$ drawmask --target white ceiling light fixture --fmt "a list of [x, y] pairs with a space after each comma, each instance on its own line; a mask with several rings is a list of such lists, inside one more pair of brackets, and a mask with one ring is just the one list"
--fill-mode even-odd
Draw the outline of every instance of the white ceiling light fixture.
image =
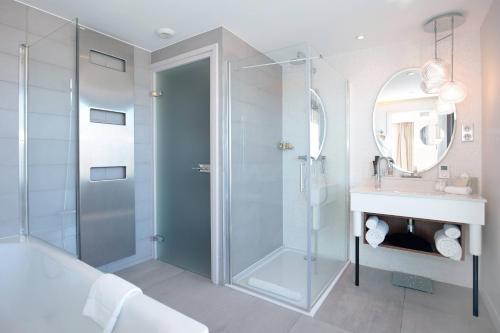
[[157, 36], [163, 39], [168, 39], [174, 36], [175, 35], [175, 31], [173, 29], [169, 28], [160, 28], [156, 30], [156, 32]]
[[358, 40], [364, 40], [365, 38], [365, 36], [363, 35], [357, 35], [356, 38]]
[[[434, 33], [435, 38], [434, 45], [435, 49], [434, 58], [426, 63], [422, 70], [422, 78], [423, 76], [422, 88], [425, 92], [433, 94], [439, 94], [439, 98], [443, 103], [441, 107], [450, 111], [449, 107], [445, 108], [444, 105], [449, 104], [456, 104], [461, 102], [466, 98], [467, 94], [466, 88], [464, 84], [454, 80], [454, 48], [455, 28], [466, 22], [463, 13], [453, 12], [433, 17], [424, 24], [424, 31]], [[437, 44], [446, 38], [451, 38], [451, 65], [450, 78], [448, 81], [448, 72], [446, 63], [437, 57]], [[450, 31], [452, 31], [445, 36], [438, 39], [437, 34], [441, 32]]]

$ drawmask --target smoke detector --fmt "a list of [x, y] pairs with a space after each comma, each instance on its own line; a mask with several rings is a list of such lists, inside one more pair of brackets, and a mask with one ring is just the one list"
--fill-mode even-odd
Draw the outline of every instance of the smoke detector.
[[172, 37], [175, 35], [175, 31], [173, 29], [169, 28], [158, 28], [156, 32], [157, 36], [163, 39], [167, 39]]

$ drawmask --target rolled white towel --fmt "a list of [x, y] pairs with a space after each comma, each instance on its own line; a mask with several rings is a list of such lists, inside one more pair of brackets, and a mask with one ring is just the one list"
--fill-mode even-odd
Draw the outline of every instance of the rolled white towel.
[[456, 261], [460, 261], [462, 258], [462, 248], [460, 245], [459, 250], [454, 256], [450, 257], [450, 259], [452, 259]]
[[110, 333], [113, 329], [123, 306], [129, 297], [142, 293], [141, 289], [119, 277], [113, 274], [103, 274], [92, 285], [83, 310], [83, 315], [89, 317], [103, 328], [103, 333]]
[[370, 216], [367, 220], [365, 224], [368, 229], [372, 229], [376, 228], [378, 223], [379, 223], [379, 218], [376, 216]]
[[455, 225], [451, 224], [445, 224], [443, 228], [445, 235], [450, 238], [454, 239], [458, 239], [461, 235], [461, 231], [459, 227]]
[[446, 257], [451, 258], [457, 258], [459, 255], [461, 258], [461, 251], [462, 251], [460, 243], [455, 239], [450, 238], [445, 235], [444, 229], [440, 229], [442, 230], [437, 231], [434, 236], [435, 242], [436, 247], [439, 253]]
[[458, 186], [447, 186], [444, 188], [444, 192], [452, 194], [465, 195], [470, 195], [472, 192], [472, 188], [468, 186], [464, 187]]
[[375, 229], [369, 229], [365, 236], [365, 238], [370, 245], [374, 248], [378, 247], [384, 240], [389, 230], [389, 226], [388, 225], [385, 221], [381, 220], [380, 219]]

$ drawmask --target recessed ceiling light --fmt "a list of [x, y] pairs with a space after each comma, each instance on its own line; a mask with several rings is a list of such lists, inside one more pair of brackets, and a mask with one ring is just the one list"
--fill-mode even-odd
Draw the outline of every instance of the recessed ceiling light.
[[361, 40], [365, 39], [365, 36], [363, 35], [357, 35], [356, 38], [357, 40]]
[[415, 74], [415, 72], [408, 72], [408, 74], [406, 75], [410, 76], [414, 76]]
[[163, 39], [167, 39], [172, 37], [175, 35], [175, 31], [173, 29], [169, 28], [159, 28], [156, 32], [157, 36]]

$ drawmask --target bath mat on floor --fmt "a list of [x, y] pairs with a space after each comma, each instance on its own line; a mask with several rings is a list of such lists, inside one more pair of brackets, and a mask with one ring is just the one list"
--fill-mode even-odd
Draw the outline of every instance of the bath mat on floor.
[[392, 272], [392, 284], [396, 286], [412, 289], [428, 293], [433, 293], [433, 282], [431, 279], [415, 275], [398, 272]]

